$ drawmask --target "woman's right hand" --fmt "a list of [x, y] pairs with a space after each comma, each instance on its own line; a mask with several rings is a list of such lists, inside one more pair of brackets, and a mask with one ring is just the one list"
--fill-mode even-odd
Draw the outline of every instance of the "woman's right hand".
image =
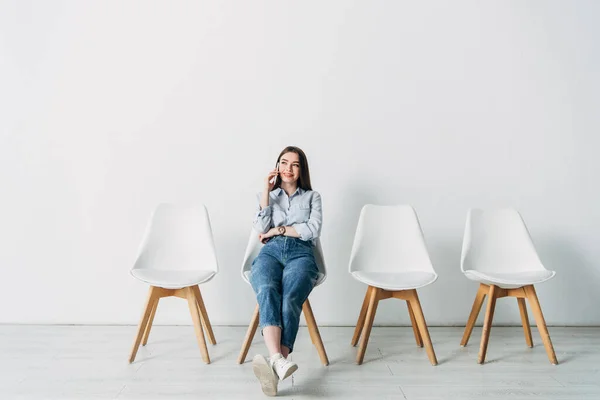
[[277, 169], [275, 169], [271, 171], [265, 179], [265, 186], [266, 192], [270, 192], [273, 188], [275, 185], [276, 181], [277, 180], [272, 178], [276, 178], [278, 174], [278, 173]]

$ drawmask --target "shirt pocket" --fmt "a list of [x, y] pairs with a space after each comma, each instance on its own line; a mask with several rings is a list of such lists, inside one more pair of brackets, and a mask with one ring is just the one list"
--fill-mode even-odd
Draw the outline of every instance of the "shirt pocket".
[[311, 208], [309, 204], [295, 204], [290, 209], [290, 215], [291, 223], [304, 223], [308, 221], [310, 217]]

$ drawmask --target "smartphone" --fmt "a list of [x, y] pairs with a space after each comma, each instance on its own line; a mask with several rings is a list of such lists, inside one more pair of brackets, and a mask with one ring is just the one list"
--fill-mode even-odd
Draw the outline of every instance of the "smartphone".
[[[277, 176], [276, 174], [269, 182], [269, 183], [274, 184], [276, 182]], [[275, 168], [277, 172], [279, 172], [278, 168], [279, 166], [279, 162], [277, 162], [276, 167], [277, 168]]]

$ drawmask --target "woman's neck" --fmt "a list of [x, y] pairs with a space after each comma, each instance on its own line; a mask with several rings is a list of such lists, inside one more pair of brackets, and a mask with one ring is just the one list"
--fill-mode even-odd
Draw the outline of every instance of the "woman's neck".
[[292, 195], [297, 189], [297, 183], [293, 183], [293, 184], [282, 182], [280, 186], [282, 190], [284, 190], [288, 196], [288, 197]]

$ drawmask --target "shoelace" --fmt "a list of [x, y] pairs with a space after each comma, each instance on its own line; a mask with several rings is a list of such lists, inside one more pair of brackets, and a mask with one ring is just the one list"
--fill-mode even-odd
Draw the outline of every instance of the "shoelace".
[[279, 358], [274, 361], [273, 360], [273, 365], [274, 365], [279, 368], [279, 367], [283, 367], [287, 362], [288, 361], [284, 358]]

